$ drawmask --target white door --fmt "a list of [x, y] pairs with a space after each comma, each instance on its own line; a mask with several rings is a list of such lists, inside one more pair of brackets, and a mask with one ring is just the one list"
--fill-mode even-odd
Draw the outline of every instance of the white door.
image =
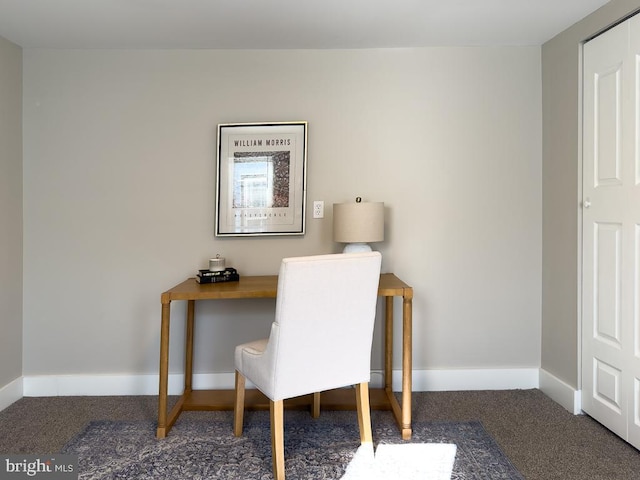
[[637, 106], [640, 62], [640, 17], [635, 17], [589, 41], [584, 47], [583, 148], [583, 206], [582, 379], [582, 410], [640, 449], [640, 187], [640, 177], [638, 117], [640, 110]]
[[629, 357], [630, 378], [633, 383], [632, 390], [629, 394], [630, 398], [628, 429], [628, 441], [640, 449], [640, 104], [640, 39], [640, 15], [630, 19], [630, 58], [632, 58], [632, 74], [633, 82], [631, 86], [632, 91], [630, 104], [628, 108], [633, 119], [630, 125], [633, 133], [630, 147], [631, 151], [628, 167], [630, 179], [626, 211], [628, 216], [627, 220], [632, 230], [629, 241], [631, 251], [629, 261], [628, 281], [631, 285], [628, 293], [631, 298], [629, 302], [630, 332], [632, 337], [629, 341], [630, 352]]

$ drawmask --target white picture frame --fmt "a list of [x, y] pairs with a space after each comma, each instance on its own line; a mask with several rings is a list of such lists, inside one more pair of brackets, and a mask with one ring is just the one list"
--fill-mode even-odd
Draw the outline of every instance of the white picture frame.
[[215, 236], [305, 235], [307, 136], [307, 121], [292, 122], [244, 123], [219, 124], [217, 134], [217, 174]]

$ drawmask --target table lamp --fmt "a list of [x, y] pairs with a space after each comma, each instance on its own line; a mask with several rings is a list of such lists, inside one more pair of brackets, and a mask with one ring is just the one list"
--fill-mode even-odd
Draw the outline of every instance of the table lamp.
[[333, 229], [334, 241], [347, 244], [342, 253], [347, 253], [371, 251], [370, 242], [379, 242], [384, 240], [384, 202], [362, 202], [361, 198], [357, 197], [355, 203], [342, 203], [333, 205]]

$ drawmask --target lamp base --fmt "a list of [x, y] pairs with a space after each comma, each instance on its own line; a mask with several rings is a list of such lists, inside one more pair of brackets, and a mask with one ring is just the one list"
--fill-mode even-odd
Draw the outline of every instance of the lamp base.
[[366, 243], [347, 243], [344, 248], [343, 253], [351, 253], [370, 252], [372, 251], [371, 247]]

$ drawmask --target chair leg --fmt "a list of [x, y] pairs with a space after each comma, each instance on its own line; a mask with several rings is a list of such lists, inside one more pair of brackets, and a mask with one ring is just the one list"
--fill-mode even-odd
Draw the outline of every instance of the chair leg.
[[271, 432], [272, 444], [272, 455], [274, 479], [277, 480], [285, 480], [284, 457], [284, 415], [283, 400], [279, 400], [277, 401], [270, 401]]
[[319, 418], [320, 414], [320, 392], [314, 392], [313, 395], [312, 412], [312, 418]]
[[364, 382], [356, 385], [356, 392], [357, 412], [361, 443], [372, 443], [372, 432], [370, 412], [370, 406], [368, 382]]
[[243, 428], [244, 405], [245, 395], [245, 377], [241, 373], [236, 370], [235, 375], [235, 393], [234, 416], [234, 436], [241, 436]]

